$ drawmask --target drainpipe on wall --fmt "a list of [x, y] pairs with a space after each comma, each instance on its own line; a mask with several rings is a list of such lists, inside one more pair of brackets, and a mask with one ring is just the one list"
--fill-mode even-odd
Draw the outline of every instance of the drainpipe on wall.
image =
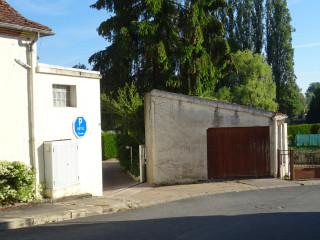
[[29, 44], [28, 61], [29, 66], [30, 65], [31, 69], [29, 69], [29, 105], [30, 103], [29, 110], [30, 112], [29, 117], [30, 147], [30, 154], [31, 162], [34, 172], [36, 180], [35, 185], [35, 191], [37, 198], [39, 195], [39, 190], [38, 186], [40, 182], [39, 177], [39, 166], [35, 143], [35, 114], [34, 93], [34, 73], [35, 69], [34, 52], [34, 45], [40, 37], [40, 33], [38, 32], [36, 36]]

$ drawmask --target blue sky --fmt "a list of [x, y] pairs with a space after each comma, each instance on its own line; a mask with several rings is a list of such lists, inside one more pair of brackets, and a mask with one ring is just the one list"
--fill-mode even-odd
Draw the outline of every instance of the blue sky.
[[[32, 20], [52, 28], [56, 35], [42, 38], [38, 43], [38, 50], [39, 62], [56, 65], [71, 67], [80, 62], [87, 65], [89, 68], [88, 59], [92, 54], [107, 47], [109, 43], [97, 34], [96, 30], [100, 23], [108, 18], [109, 14], [103, 10], [99, 11], [88, 7], [96, 2], [93, 0], [11, 0], [6, 1], [24, 16]], [[315, 82], [320, 82], [320, 29], [319, 25], [320, 21], [320, 0], [287, 0], [292, 19], [292, 24], [296, 31], [292, 34], [295, 51], [295, 55], [294, 59], [295, 65], [295, 73], [297, 77], [297, 83], [304, 94], [310, 83]]]
[[71, 67], [80, 62], [91, 68], [88, 63], [88, 58], [96, 52], [105, 48], [109, 43], [99, 36], [96, 30], [100, 23], [108, 18], [108, 13], [105, 11], [100, 11], [88, 7], [96, 2], [93, 0], [38, 0], [6, 0], [9, 4], [25, 17], [29, 19], [50, 27], [56, 33], [54, 36], [44, 37], [38, 41], [38, 50], [39, 62], [67, 67]]

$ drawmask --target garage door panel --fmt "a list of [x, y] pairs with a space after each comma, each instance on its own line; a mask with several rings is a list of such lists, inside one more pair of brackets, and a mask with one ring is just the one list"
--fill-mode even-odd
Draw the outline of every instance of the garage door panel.
[[242, 128], [212, 128], [207, 130], [208, 162], [208, 174], [209, 178], [228, 178], [241, 177], [262, 176], [266, 176], [270, 175], [270, 150], [269, 127], [250, 127], [246, 128], [240, 127]]

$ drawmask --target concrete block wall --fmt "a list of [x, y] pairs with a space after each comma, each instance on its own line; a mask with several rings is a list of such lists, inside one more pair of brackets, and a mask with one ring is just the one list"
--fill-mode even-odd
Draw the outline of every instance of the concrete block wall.
[[[146, 145], [147, 173], [147, 181], [150, 183], [181, 183], [207, 179], [207, 129], [218, 127], [239, 127], [262, 126], [270, 126], [270, 136], [274, 136], [274, 127], [273, 112], [266, 111], [244, 106], [223, 102], [204, 99], [178, 94], [156, 90], [145, 94], [145, 123]], [[271, 172], [275, 175], [274, 162], [275, 146], [273, 141], [274, 137], [270, 137], [271, 147]]]

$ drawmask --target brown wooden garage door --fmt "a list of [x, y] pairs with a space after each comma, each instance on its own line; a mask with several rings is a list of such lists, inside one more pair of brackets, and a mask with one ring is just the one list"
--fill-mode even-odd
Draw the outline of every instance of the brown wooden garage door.
[[236, 128], [211, 128], [207, 130], [207, 146], [208, 168], [208, 175], [209, 179], [233, 178], [248, 177], [270, 176], [270, 148], [269, 127], [240, 127]]

